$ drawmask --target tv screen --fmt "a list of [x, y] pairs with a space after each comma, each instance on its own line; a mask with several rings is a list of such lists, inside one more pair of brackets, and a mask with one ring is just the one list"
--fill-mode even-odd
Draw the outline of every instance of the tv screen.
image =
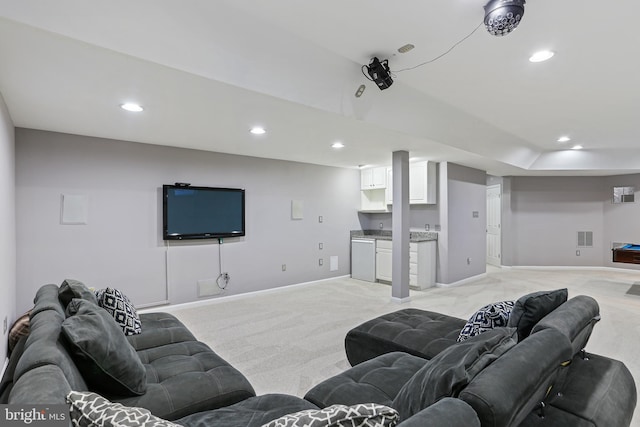
[[202, 239], [243, 236], [245, 235], [245, 193], [243, 189], [163, 185], [163, 240]]

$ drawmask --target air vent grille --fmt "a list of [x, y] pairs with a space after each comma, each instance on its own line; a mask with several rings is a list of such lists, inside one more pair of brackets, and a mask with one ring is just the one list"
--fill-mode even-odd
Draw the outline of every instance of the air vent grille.
[[577, 247], [593, 247], [593, 232], [591, 231], [578, 231], [577, 234]]

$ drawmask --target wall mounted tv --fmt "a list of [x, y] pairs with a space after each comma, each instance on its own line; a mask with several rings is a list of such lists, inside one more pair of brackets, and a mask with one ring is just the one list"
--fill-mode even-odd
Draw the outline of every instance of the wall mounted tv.
[[184, 185], [163, 185], [163, 240], [207, 239], [245, 236], [245, 189], [202, 187], [191, 186]]

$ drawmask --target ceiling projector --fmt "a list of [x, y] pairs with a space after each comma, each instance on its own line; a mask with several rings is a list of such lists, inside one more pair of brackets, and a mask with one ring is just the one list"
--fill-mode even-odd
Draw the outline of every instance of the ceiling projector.
[[393, 80], [390, 74], [390, 70], [388, 64], [388, 60], [380, 61], [377, 57], [373, 57], [368, 66], [366, 65], [363, 66], [363, 71], [365, 67], [366, 69], [371, 81], [374, 81], [381, 91], [389, 87], [393, 84]]

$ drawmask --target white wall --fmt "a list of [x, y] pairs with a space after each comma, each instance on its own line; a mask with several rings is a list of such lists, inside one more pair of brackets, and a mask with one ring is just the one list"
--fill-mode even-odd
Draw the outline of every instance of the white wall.
[[[169, 275], [169, 302], [176, 303], [197, 300], [197, 280], [216, 278], [219, 270], [218, 257], [221, 248], [223, 269], [232, 276], [225, 296], [350, 274], [349, 230], [358, 228], [359, 170], [354, 170], [141, 144], [24, 129], [16, 129], [16, 161], [18, 285], [17, 306], [20, 311], [29, 306], [36, 290], [44, 283], [59, 283], [66, 278], [75, 278], [97, 288], [108, 286], [120, 288], [138, 305], [155, 303], [166, 299], [165, 281]], [[245, 238], [227, 239], [220, 248], [216, 241], [172, 243], [168, 250], [161, 236], [162, 212], [161, 185], [187, 181], [195, 185], [246, 188], [246, 234]], [[87, 225], [60, 225], [61, 194], [87, 195], [89, 210]], [[304, 204], [304, 220], [291, 220], [291, 200], [302, 200]], [[329, 272], [329, 256], [338, 256], [339, 270]], [[324, 265], [319, 267], [318, 258], [324, 258]]]
[[[6, 319], [9, 328], [16, 317], [15, 307], [16, 295], [16, 251], [15, 222], [15, 168], [14, 127], [3, 98], [0, 94], [0, 227], [2, 231], [2, 239], [0, 239], [0, 296], [0, 331], [4, 332], [3, 325], [4, 320]], [[7, 352], [7, 333], [3, 333], [0, 343], [0, 362], [5, 359]]]

